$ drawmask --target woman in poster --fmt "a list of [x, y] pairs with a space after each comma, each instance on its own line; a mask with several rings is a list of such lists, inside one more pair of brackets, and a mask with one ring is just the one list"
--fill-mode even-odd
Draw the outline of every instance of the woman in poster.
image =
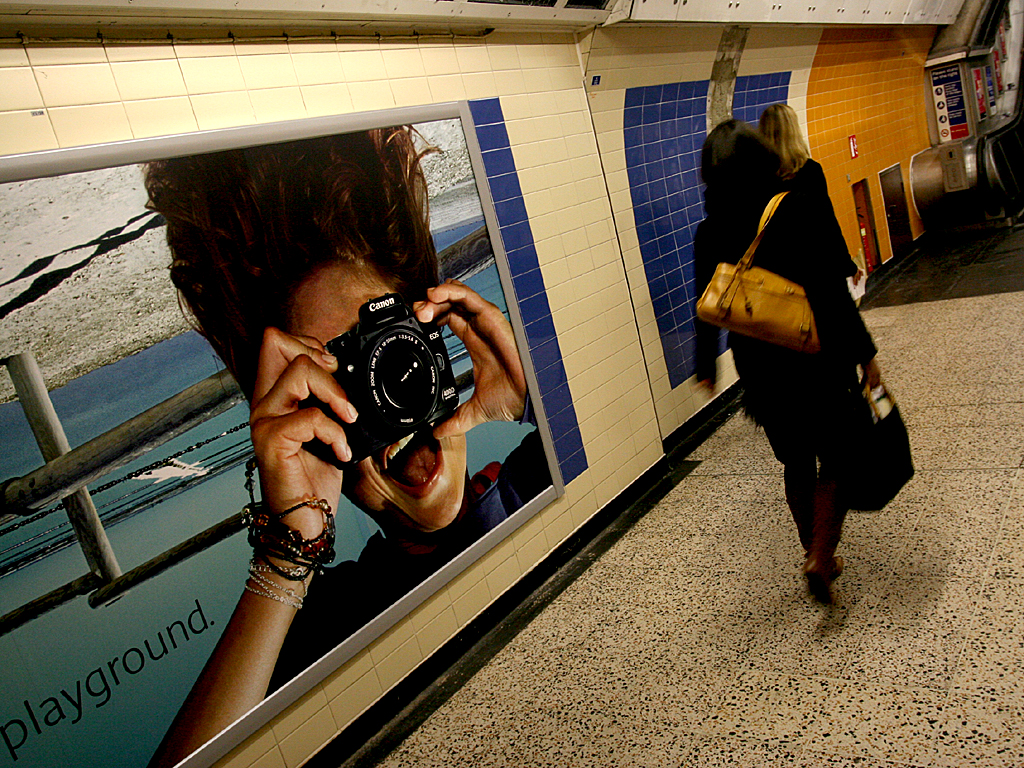
[[[156, 767], [176, 764], [293, 677], [550, 484], [540, 439], [535, 430], [500, 464], [468, 478], [465, 432], [482, 422], [531, 420], [525, 377], [510, 325], [497, 307], [457, 280], [439, 283], [437, 256], [428, 225], [426, 186], [412, 129], [396, 127], [154, 162], [145, 174], [152, 207], [167, 218], [172, 278], [190, 315], [238, 380], [251, 405], [250, 423], [263, 502], [250, 520], [250, 541], [255, 542], [248, 582], [221, 639], [150, 764]], [[335, 375], [348, 362], [328, 353], [326, 343], [357, 326], [361, 308], [388, 294], [398, 294], [422, 322], [446, 326], [464, 343], [473, 363], [474, 394], [448, 417], [353, 463], [349, 437], [360, 415]], [[326, 569], [333, 531], [332, 515], [342, 493], [375, 520], [383, 532], [370, 540], [358, 561]]]

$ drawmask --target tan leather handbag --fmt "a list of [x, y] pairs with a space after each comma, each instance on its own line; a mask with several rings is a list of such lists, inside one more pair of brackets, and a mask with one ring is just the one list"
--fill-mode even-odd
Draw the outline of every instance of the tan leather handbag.
[[769, 202], [760, 220], [757, 235], [737, 264], [719, 263], [709, 285], [697, 303], [696, 309], [698, 318], [708, 323], [751, 337], [801, 352], [812, 353], [820, 351], [820, 344], [812, 311], [802, 286], [767, 270], [752, 266], [754, 254], [762, 238], [766, 225], [787, 192], [783, 192], [774, 196]]

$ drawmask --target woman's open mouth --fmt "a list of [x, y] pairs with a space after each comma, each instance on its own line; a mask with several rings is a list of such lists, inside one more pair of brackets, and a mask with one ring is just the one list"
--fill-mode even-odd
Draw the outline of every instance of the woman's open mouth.
[[406, 437], [384, 450], [378, 455], [377, 460], [384, 473], [400, 485], [411, 490], [427, 485], [438, 473], [441, 462], [441, 446], [428, 429]]

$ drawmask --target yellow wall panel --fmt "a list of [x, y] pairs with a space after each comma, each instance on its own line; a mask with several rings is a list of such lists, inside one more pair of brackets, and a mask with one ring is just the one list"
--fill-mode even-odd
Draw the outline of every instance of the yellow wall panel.
[[[807, 132], [813, 156], [822, 164], [836, 212], [852, 254], [862, 248], [850, 185], [867, 178], [883, 262], [892, 257], [878, 173], [899, 162], [909, 196], [909, 170], [911, 155], [930, 146], [926, 118], [924, 62], [936, 31], [931, 27], [890, 27], [862, 29], [841, 27], [823, 32], [807, 87]], [[908, 198], [913, 236], [923, 233], [923, 226]], [[851, 158], [850, 135], [856, 136], [859, 157]]]

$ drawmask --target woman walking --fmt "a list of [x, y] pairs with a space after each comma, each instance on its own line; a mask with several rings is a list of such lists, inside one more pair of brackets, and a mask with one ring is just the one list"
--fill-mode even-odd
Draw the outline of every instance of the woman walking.
[[[856, 422], [850, 394], [857, 391], [857, 365], [862, 366], [871, 385], [880, 383], [875, 347], [846, 288], [849, 255], [836, 241], [829, 226], [830, 205], [826, 196], [795, 190], [782, 199], [756, 252], [755, 264], [803, 286], [814, 313], [822, 351], [809, 355], [734, 333], [728, 336], [744, 393], [744, 410], [763, 428], [784, 471], [786, 498], [806, 554], [803, 570], [811, 594], [823, 602], [831, 602], [831, 583], [842, 573], [843, 561], [835, 555], [847, 510], [837, 485], [844, 467], [854, 466], [847, 438]], [[713, 129], [702, 150], [702, 174], [705, 185], [706, 218], [696, 230], [695, 247], [698, 290], [702, 294], [719, 262], [737, 263], [755, 236], [762, 213], [773, 196], [786, 188], [778, 173], [780, 160], [757, 131], [742, 121], [728, 120]], [[718, 328], [698, 322], [697, 347], [697, 377], [707, 388], [715, 388]]]

